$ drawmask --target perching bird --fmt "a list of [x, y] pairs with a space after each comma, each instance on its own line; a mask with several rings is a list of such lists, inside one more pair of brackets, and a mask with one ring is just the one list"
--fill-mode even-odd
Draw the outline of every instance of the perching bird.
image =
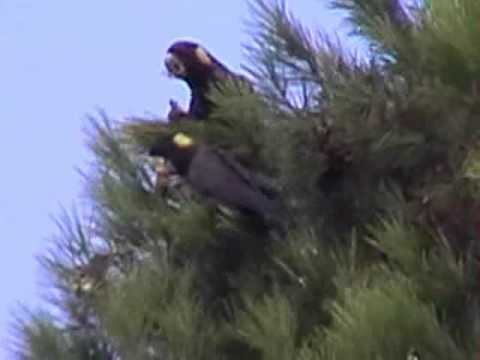
[[278, 197], [273, 189], [268, 186], [255, 175], [235, 161], [226, 153], [220, 150], [212, 148], [204, 144], [197, 144], [193, 139], [182, 133], [177, 133], [155, 143], [150, 149], [149, 156], [160, 156], [170, 161], [179, 175], [183, 177], [195, 191], [213, 200], [219, 204], [238, 210], [244, 214], [255, 215], [267, 221], [276, 219], [280, 210]]
[[209, 92], [213, 86], [217, 86], [223, 81], [230, 79], [246, 84], [251, 88], [251, 85], [245, 77], [234, 73], [201, 46], [196, 43], [188, 41], [177, 41], [168, 48], [165, 63], [167, 70], [170, 75], [186, 82], [190, 89], [191, 93], [190, 103], [188, 111], [182, 110], [174, 101], [170, 101], [171, 109], [168, 120], [173, 121], [183, 118], [202, 119], [208, 118], [214, 106], [212, 102], [208, 97]]

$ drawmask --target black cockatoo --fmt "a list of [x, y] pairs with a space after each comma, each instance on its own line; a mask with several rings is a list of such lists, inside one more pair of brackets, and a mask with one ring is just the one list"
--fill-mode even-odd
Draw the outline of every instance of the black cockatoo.
[[187, 112], [181, 109], [175, 101], [170, 102], [171, 110], [169, 114], [169, 120], [172, 121], [183, 118], [200, 119], [206, 119], [212, 111], [214, 105], [208, 98], [209, 91], [213, 86], [217, 86], [223, 81], [228, 79], [241, 82], [253, 90], [252, 86], [245, 77], [232, 72], [224, 65], [200, 45], [196, 43], [188, 41], [177, 41], [168, 48], [165, 61], [165, 65], [169, 74], [177, 78], [185, 81], [189, 87], [191, 92], [190, 104]]
[[164, 138], [154, 144], [149, 151], [149, 156], [160, 156], [171, 162], [178, 174], [186, 180], [195, 191], [213, 200], [217, 203], [237, 210], [244, 214], [257, 216], [268, 222], [277, 220], [281, 208], [278, 196], [274, 190], [268, 186], [255, 175], [230, 157], [227, 153], [204, 144], [197, 144], [193, 139], [182, 133], [176, 133], [175, 135]]

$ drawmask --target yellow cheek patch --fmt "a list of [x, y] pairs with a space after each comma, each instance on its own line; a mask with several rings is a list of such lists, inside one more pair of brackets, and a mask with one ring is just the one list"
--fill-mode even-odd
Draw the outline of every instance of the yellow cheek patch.
[[193, 139], [182, 133], [177, 133], [173, 139], [173, 141], [178, 147], [183, 148], [192, 146], [194, 142]]
[[212, 64], [212, 61], [210, 57], [206, 51], [200, 46], [198, 46], [195, 50], [195, 55], [198, 60], [204, 65], [209, 66]]

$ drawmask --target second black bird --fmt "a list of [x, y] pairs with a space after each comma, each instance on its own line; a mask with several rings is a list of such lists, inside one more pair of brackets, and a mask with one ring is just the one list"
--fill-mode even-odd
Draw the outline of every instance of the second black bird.
[[171, 162], [179, 175], [186, 179], [194, 190], [220, 204], [237, 210], [244, 214], [258, 216], [267, 221], [277, 217], [280, 207], [278, 197], [275, 191], [258, 178], [255, 174], [243, 167], [223, 151], [212, 148], [204, 144], [197, 144], [193, 139], [182, 133], [178, 133], [173, 136], [169, 136], [155, 143], [149, 151], [149, 155], [163, 157]]

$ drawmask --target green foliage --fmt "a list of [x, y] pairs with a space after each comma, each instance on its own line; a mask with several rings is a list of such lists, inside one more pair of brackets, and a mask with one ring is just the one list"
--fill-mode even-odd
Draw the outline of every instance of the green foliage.
[[192, 289], [191, 276], [187, 271], [181, 274], [162, 271], [151, 266], [145, 266], [111, 288], [108, 297], [99, 300], [100, 313], [107, 332], [119, 346], [122, 355], [129, 359], [163, 357], [169, 359], [187, 359], [191, 358], [206, 359], [213, 357], [211, 344], [215, 341], [214, 332], [214, 324], [205, 314]]
[[54, 356], [59, 359], [67, 359], [68, 351], [68, 346], [66, 340], [62, 336], [58, 328], [54, 325], [50, 316], [43, 314], [36, 315], [31, 314], [25, 319], [17, 319], [16, 329], [21, 337], [19, 340], [18, 349], [15, 349], [19, 359], [45, 359], [50, 356]]
[[285, 245], [275, 248], [273, 262], [277, 275], [277, 280], [285, 296], [289, 299], [296, 314], [297, 322], [297, 338], [303, 337], [311, 333], [316, 327], [328, 325], [331, 319], [326, 306], [335, 296], [337, 291], [334, 281], [338, 268], [338, 264], [336, 251], [317, 235], [314, 230], [310, 229], [289, 234], [288, 241]]
[[294, 359], [296, 335], [298, 325], [296, 320], [296, 316], [287, 299], [281, 295], [277, 295], [272, 297], [266, 297], [259, 301], [254, 302], [247, 300], [245, 311], [238, 316], [235, 325], [235, 330], [240, 338], [248, 342], [254, 348], [261, 350], [263, 359], [271, 360], [278, 359]]
[[[258, 80], [257, 85], [267, 100], [274, 103], [273, 111], [277, 114], [281, 112], [294, 112], [301, 117], [303, 111], [308, 111], [317, 106], [319, 93], [324, 90], [320, 88], [336, 69], [343, 66], [343, 59], [330, 57], [327, 49], [335, 47], [333, 43], [326, 43], [323, 47], [321, 42], [316, 40], [313, 34], [298, 21], [292, 14], [287, 11], [285, 2], [253, 1], [250, 8], [254, 19], [251, 23], [251, 31], [252, 43], [246, 46], [251, 65], [248, 69], [251, 75]], [[319, 59], [325, 60], [325, 67], [320, 68]]]
[[70, 360], [81, 360], [85, 359], [94, 360], [109, 359], [113, 354], [106, 344], [101, 342], [99, 338], [96, 338], [85, 329], [75, 328], [64, 328], [60, 327], [53, 317], [47, 313], [43, 312], [34, 313], [23, 310], [23, 315], [17, 319], [14, 327], [16, 340], [12, 342], [12, 352], [18, 359], [25, 360], [43, 360], [47, 359]]
[[[449, 71], [445, 71], [445, 75], [449, 76], [448, 80], [457, 82], [460, 85], [466, 86], [479, 76], [480, 48], [477, 41], [480, 30], [478, 27], [478, 17], [480, 14], [480, 4], [476, 1], [472, 0], [462, 1], [455, 1], [437, 0], [432, 1], [425, 17], [425, 31], [424, 46], [428, 47], [432, 55], [441, 54], [444, 59], [438, 59], [430, 65], [434, 68], [437, 67], [439, 72], [446, 70], [449, 65]], [[457, 65], [452, 69], [452, 64]], [[450, 77], [455, 74], [456, 78]]]
[[265, 133], [268, 123], [269, 113], [259, 97], [255, 94], [244, 84], [239, 84], [231, 81], [226, 83], [220, 88], [215, 90], [210, 94], [212, 100], [219, 105], [215, 109], [204, 129], [204, 135], [203, 139], [210, 144], [231, 152], [244, 162], [252, 166], [260, 167], [261, 161], [257, 160], [261, 153], [265, 139]]
[[[458, 310], [468, 308], [474, 308], [474, 303], [470, 297], [474, 290], [475, 280], [466, 270], [464, 261], [457, 258], [444, 238], [433, 238], [408, 225], [396, 220], [384, 221], [372, 229], [372, 238], [368, 241], [382, 251], [392, 261], [394, 268], [399, 268], [402, 273], [414, 280], [418, 287], [416, 292], [420, 298], [428, 303], [432, 303], [445, 321], [444, 325], [449, 326], [455, 340], [464, 341], [469, 338], [466, 334], [472, 331], [471, 324], [464, 316], [471, 317], [470, 311], [464, 312]], [[467, 341], [464, 345], [471, 349], [475, 347], [475, 342]]]
[[408, 281], [393, 277], [384, 283], [371, 287], [362, 287], [347, 289], [344, 294], [344, 300], [335, 302], [332, 306], [333, 322], [332, 326], [322, 334], [318, 335], [324, 344], [318, 358], [329, 359], [405, 359], [412, 346], [418, 350], [422, 359], [462, 359], [466, 358], [456, 346], [453, 341], [439, 323], [432, 308], [420, 301]]

